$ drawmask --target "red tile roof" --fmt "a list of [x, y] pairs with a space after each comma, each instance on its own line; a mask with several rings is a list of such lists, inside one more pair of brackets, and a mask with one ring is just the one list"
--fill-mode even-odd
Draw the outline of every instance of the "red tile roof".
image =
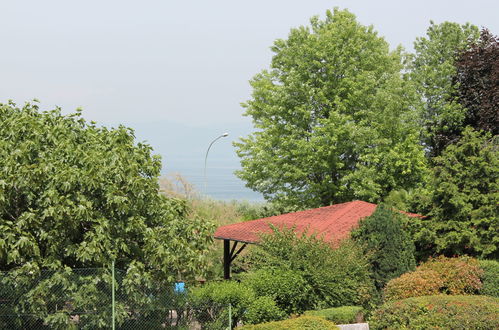
[[[257, 243], [260, 239], [260, 234], [273, 232], [269, 224], [281, 229], [295, 227], [295, 231], [300, 234], [306, 231], [308, 235], [317, 234], [327, 242], [334, 243], [348, 237], [351, 230], [358, 226], [359, 220], [372, 214], [378, 205], [362, 201], [353, 201], [345, 203], [275, 216], [249, 221], [222, 226], [217, 229], [215, 233], [215, 238], [220, 239], [227, 239], [249, 243]], [[411, 217], [421, 217], [420, 215], [402, 212]]]

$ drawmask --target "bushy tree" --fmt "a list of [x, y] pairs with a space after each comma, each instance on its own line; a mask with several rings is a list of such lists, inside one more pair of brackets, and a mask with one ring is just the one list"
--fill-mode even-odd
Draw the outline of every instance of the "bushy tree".
[[379, 205], [371, 216], [361, 220], [359, 228], [352, 232], [352, 236], [363, 248], [368, 257], [374, 282], [378, 290], [382, 289], [389, 280], [414, 269], [416, 265], [414, 256], [415, 250], [414, 244], [409, 234], [405, 229], [404, 223], [412, 220], [404, 219], [405, 216], [395, 211], [384, 205]]
[[[456, 74], [454, 80], [457, 87], [457, 95], [459, 103], [466, 109], [466, 114], [463, 125], [472, 127], [477, 130], [481, 130], [490, 132], [494, 135], [499, 135], [499, 38], [485, 29], [481, 31], [479, 40], [471, 44], [468, 50], [461, 53], [456, 62]], [[454, 141], [460, 137], [455, 137]]]
[[[199, 219], [185, 218], [186, 208], [183, 201], [167, 198], [159, 193], [158, 178], [161, 167], [160, 157], [152, 155], [150, 145], [135, 142], [133, 131], [122, 126], [110, 129], [86, 122], [78, 112], [71, 115], [62, 115], [60, 109], [40, 112], [37, 105], [28, 103], [22, 109], [11, 103], [0, 105], [0, 271], [6, 271], [20, 282], [20, 275], [35, 278], [42, 268], [54, 271], [47, 284], [31, 288], [40, 296], [54, 294], [50, 289], [70, 290], [59, 299], [72, 299], [73, 305], [60, 301], [59, 309], [47, 311], [43, 316], [63, 311], [62, 317], [67, 321], [71, 312], [79, 307], [76, 302], [92, 301], [90, 296], [110, 284], [108, 268], [114, 258], [117, 268], [127, 271], [122, 281], [128, 294], [144, 302], [152, 298], [134, 291], [163, 285], [167, 289], [167, 284], [180, 277], [190, 278], [203, 269], [204, 257], [211, 241], [212, 225]], [[84, 282], [72, 281], [71, 268], [106, 268], [100, 275], [86, 277]], [[123, 317], [129, 314], [123, 309]]]
[[[284, 310], [299, 313], [308, 310], [349, 305], [368, 305], [374, 292], [374, 288], [370, 275], [368, 262], [361, 249], [354, 242], [344, 241], [338, 248], [333, 248], [315, 236], [306, 234], [298, 235], [291, 229], [280, 229], [274, 228], [274, 233], [263, 236], [261, 244], [248, 255], [250, 270], [257, 273], [250, 277], [249, 284], [255, 288], [257, 294], [270, 295]], [[258, 275], [267, 278], [270, 283], [264, 283], [258, 279]], [[279, 284], [272, 281], [272, 275], [283, 280]]]
[[422, 206], [428, 218], [423, 219], [415, 230], [416, 247], [427, 255], [444, 254], [448, 256], [465, 254], [496, 259], [499, 255], [499, 173], [498, 140], [489, 133], [485, 133], [466, 128], [459, 142], [448, 146], [442, 154], [434, 159], [435, 166], [432, 172], [431, 185], [428, 190], [428, 204]]
[[436, 24], [432, 22], [427, 30], [427, 36], [419, 38], [414, 43], [415, 52], [410, 71], [411, 81], [414, 83], [421, 101], [421, 122], [423, 142], [430, 156], [438, 156], [448, 144], [454, 142], [455, 137], [463, 130], [466, 114], [466, 110], [457, 98], [457, 88], [454, 79], [457, 73], [456, 62], [461, 52], [468, 49], [471, 43], [477, 40], [479, 35], [479, 30], [476, 26], [469, 24], [461, 25], [457, 23], [447, 22]]
[[425, 167], [424, 154], [419, 144], [414, 112], [415, 93], [411, 86], [400, 74], [403, 67], [401, 50], [390, 52], [388, 43], [371, 28], [357, 23], [354, 14], [336, 9], [332, 12], [328, 11], [324, 20], [315, 17], [311, 19], [311, 26], [292, 29], [287, 40], [276, 40], [272, 48], [274, 55], [269, 70], [264, 70], [251, 80], [252, 98], [244, 104], [246, 115], [252, 118], [257, 131], [235, 144], [243, 169], [236, 174], [252, 189], [262, 193], [267, 200], [301, 208], [322, 206], [357, 199], [376, 201], [393, 189], [406, 189], [418, 184]]

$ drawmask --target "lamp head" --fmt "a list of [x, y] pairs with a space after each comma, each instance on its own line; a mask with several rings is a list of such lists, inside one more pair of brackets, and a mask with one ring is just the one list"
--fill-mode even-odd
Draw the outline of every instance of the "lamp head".
[[222, 134], [222, 137], [226, 137], [230, 134], [226, 132]]

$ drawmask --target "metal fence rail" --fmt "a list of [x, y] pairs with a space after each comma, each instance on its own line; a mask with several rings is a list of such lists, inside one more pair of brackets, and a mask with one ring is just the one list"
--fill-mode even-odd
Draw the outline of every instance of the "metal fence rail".
[[144, 281], [139, 284], [131, 283], [123, 271], [111, 269], [88, 268], [84, 269], [44, 270], [37, 273], [26, 273], [18, 271], [0, 272], [0, 329], [128, 329], [132, 330], [149, 329], [230, 329], [230, 307], [219, 305], [194, 305], [190, 303], [186, 293], [176, 293], [172, 286]]

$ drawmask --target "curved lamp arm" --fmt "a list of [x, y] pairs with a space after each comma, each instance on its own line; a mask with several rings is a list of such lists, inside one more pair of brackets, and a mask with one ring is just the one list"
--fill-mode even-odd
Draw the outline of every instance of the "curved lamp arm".
[[219, 139], [223, 137], [227, 137], [229, 134], [226, 132], [216, 138], [210, 143], [208, 148], [206, 152], [204, 164], [204, 189], [205, 195], [207, 192], [207, 179], [206, 175], [207, 161], [208, 154], [212, 145]]

